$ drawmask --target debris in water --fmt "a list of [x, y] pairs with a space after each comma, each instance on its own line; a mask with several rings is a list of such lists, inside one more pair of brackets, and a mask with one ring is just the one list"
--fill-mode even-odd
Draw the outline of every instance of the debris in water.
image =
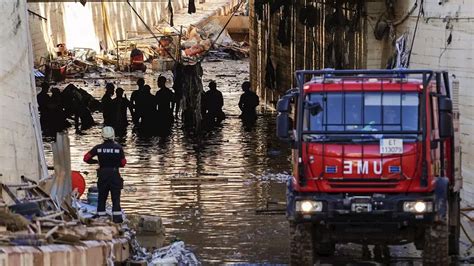
[[279, 150], [270, 150], [266, 153], [270, 156], [277, 156], [281, 154], [281, 151]]
[[271, 181], [279, 183], [285, 183], [292, 178], [290, 174], [286, 172], [281, 172], [283, 173], [265, 173], [259, 176], [255, 175], [251, 175], [258, 181], [263, 182], [267, 182]]
[[124, 187], [124, 189], [123, 189], [125, 193], [133, 193], [137, 192], [138, 189], [134, 186], [130, 185], [126, 185], [128, 186]]
[[162, 263], [172, 263], [172, 261], [178, 265], [186, 265], [190, 266], [201, 265], [201, 264], [196, 257], [192, 252], [185, 248], [185, 245], [183, 241], [178, 241], [173, 243], [169, 246], [164, 247], [154, 251], [152, 256], [151, 265]]

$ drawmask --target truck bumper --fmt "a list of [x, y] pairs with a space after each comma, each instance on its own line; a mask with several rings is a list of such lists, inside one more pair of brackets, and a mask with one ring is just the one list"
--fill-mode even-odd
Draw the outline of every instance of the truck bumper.
[[[379, 242], [397, 244], [414, 241], [417, 235], [423, 232], [424, 227], [433, 223], [436, 216], [434, 210], [435, 194], [374, 194], [370, 196], [364, 196], [356, 195], [315, 193], [307, 194], [300, 193], [288, 198], [288, 208], [287, 215], [289, 220], [296, 223], [311, 223], [321, 229], [320, 236], [327, 241], [344, 242], [358, 242], [363, 243], [370, 239], [372, 243]], [[432, 202], [434, 211], [422, 213], [413, 213], [403, 211], [403, 204], [406, 202], [416, 202], [414, 201]], [[323, 206], [321, 211], [312, 213], [296, 212], [296, 202], [307, 200], [322, 202]], [[359, 203], [365, 206], [370, 206], [370, 208], [356, 209]]]

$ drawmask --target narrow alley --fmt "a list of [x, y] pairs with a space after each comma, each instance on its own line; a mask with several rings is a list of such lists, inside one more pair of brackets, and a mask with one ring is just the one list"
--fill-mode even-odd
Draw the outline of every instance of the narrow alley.
[[89, 0], [0, 0], [0, 84], [0, 165], [0, 266], [113, 265], [474, 265], [474, 188], [472, 91], [468, 88], [474, 79], [474, 1], [456, 0], [179, 0], [148, 1], [132, 0], [95, 1]]

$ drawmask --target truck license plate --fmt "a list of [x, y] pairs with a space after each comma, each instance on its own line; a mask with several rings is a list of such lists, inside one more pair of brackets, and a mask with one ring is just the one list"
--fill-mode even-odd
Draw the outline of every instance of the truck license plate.
[[383, 154], [403, 154], [403, 140], [401, 139], [381, 139], [380, 142], [380, 153]]
[[351, 208], [352, 212], [359, 213], [364, 213], [371, 212], [372, 210], [372, 208], [371, 203], [352, 203]]

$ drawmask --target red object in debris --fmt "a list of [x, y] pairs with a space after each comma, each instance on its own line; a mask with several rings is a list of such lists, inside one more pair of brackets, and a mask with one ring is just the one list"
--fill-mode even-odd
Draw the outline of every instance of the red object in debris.
[[195, 45], [185, 50], [185, 54], [188, 56], [194, 56], [199, 54], [203, 52], [204, 51], [204, 47], [203, 46], [198, 44], [199, 45]]
[[84, 178], [79, 171], [72, 171], [71, 175], [72, 183], [72, 187], [73, 191], [76, 190], [78, 191], [79, 195], [79, 197], [81, 197], [85, 191], [86, 185], [85, 179]]

